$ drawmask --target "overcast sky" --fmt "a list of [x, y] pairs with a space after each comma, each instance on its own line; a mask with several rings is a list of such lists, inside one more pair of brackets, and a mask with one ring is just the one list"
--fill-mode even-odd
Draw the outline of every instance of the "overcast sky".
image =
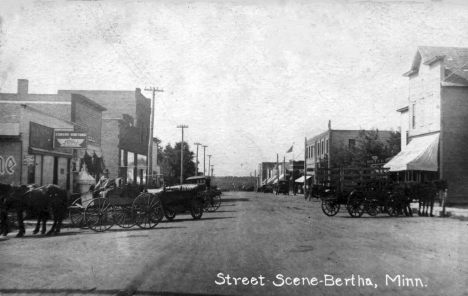
[[[157, 93], [156, 104], [155, 135], [165, 143], [180, 141], [181, 131], [176, 125], [184, 124], [190, 126], [185, 132], [186, 139], [194, 152], [198, 141], [208, 146], [205, 154], [211, 154], [215, 175], [250, 175], [262, 161], [276, 161], [276, 154], [287, 159], [303, 159], [304, 139], [327, 129], [329, 119], [334, 129], [376, 128], [397, 130], [400, 124], [397, 109], [407, 105], [408, 81], [402, 74], [409, 70], [418, 45], [468, 47], [468, 6], [459, 1], [178, 1], [123, 2], [99, 1], [39, 2], [1, 1], [0, 6], [0, 92], [16, 92], [17, 79], [28, 79], [30, 93], [56, 93], [58, 89], [131, 90], [153, 86], [165, 89], [163, 93]], [[294, 155], [285, 153], [294, 144]], [[144, 92], [149, 99], [152, 93]]]

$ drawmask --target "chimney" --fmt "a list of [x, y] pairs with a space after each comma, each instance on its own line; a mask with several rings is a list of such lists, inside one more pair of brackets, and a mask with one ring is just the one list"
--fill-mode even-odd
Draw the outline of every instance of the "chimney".
[[28, 94], [28, 80], [26, 79], [18, 79], [18, 94]]

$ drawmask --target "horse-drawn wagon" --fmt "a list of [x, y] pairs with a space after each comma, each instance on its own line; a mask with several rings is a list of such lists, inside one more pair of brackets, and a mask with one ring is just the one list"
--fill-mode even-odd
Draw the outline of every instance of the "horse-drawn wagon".
[[97, 197], [92, 190], [88, 191], [75, 200], [69, 208], [69, 212], [71, 221], [75, 226], [82, 228], [89, 228], [95, 231], [100, 232], [108, 230], [115, 224], [123, 228], [130, 228], [137, 224], [140, 228], [147, 229], [153, 228], [161, 221], [163, 214], [161, 202], [157, 196], [143, 192], [143, 188], [139, 185], [127, 184], [122, 184], [122, 179], [118, 178], [109, 184], [109, 190], [101, 192]]
[[405, 196], [394, 192], [388, 169], [380, 168], [343, 168], [341, 169], [317, 169], [315, 173], [317, 185], [313, 185], [311, 195], [321, 199], [322, 201], [322, 211], [328, 216], [334, 216], [339, 212], [341, 205], [344, 205], [351, 217], [361, 217], [364, 212], [372, 216], [385, 212], [392, 216], [397, 216], [404, 210], [409, 201]]

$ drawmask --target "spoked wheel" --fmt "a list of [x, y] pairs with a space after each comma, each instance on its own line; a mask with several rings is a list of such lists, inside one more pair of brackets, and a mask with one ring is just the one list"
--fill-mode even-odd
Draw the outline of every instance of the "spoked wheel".
[[165, 209], [164, 211], [164, 215], [166, 218], [167, 219], [170, 221], [171, 221], [175, 218], [176, 214], [177, 213], [173, 212], [169, 209]]
[[392, 196], [392, 198], [388, 200], [387, 199], [386, 205], [388, 215], [394, 217], [398, 217], [402, 211], [402, 208], [400, 204], [400, 198], [397, 196]]
[[328, 216], [332, 216], [336, 215], [339, 211], [340, 207], [340, 204], [334, 199], [327, 199], [329, 200], [323, 199], [322, 202], [322, 211]]
[[380, 208], [377, 202], [378, 201], [372, 200], [371, 201], [367, 201], [366, 209], [366, 213], [371, 216], [376, 216], [379, 212], [379, 208]]
[[84, 229], [88, 228], [85, 222], [84, 216], [84, 212], [85, 210], [81, 204], [81, 198], [77, 198], [72, 204], [69, 208], [69, 215], [72, 225], [79, 228]]
[[348, 197], [347, 206], [346, 205], [349, 214], [353, 217], [361, 217], [365, 210], [364, 199], [362, 195], [362, 193], [352, 191]]
[[162, 219], [163, 215], [163, 211], [162, 204], [158, 196], [148, 193], [143, 193], [138, 196], [135, 200], [132, 207], [133, 215], [135, 222], [140, 228], [145, 229], [150, 229], [155, 227]]
[[200, 200], [196, 199], [195, 198], [192, 202], [191, 207], [191, 214], [193, 218], [193, 219], [197, 220], [201, 218], [203, 214], [203, 204]]
[[109, 229], [113, 226], [114, 222], [113, 218], [115, 214], [114, 207], [106, 198], [95, 198], [89, 202], [85, 210], [85, 220], [88, 227], [93, 230], [97, 232], [103, 232]]
[[115, 208], [114, 219], [115, 224], [123, 228], [129, 228], [133, 227], [136, 223], [132, 213], [132, 208], [129, 206], [119, 206]]
[[217, 210], [220, 207], [221, 203], [221, 196], [215, 196], [211, 198], [207, 198], [207, 199], [204, 204], [204, 209], [209, 212], [213, 212]]

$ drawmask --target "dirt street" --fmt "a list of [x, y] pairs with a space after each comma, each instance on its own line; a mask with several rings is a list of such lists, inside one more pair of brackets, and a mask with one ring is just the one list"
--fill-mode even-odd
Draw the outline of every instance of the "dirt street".
[[305, 202], [302, 196], [288, 196], [248, 192], [228, 192], [223, 194], [223, 203], [217, 212], [204, 214], [201, 220], [195, 221], [188, 215], [177, 216], [173, 222], [162, 222], [153, 230], [142, 230], [136, 227], [126, 230], [115, 226], [106, 233], [96, 233], [90, 230], [65, 229], [61, 235], [52, 237], [32, 235], [29, 228], [24, 238], [15, 238], [13, 233], [0, 240], [0, 295], [117, 295], [121, 290], [138, 295], [401, 295], [468, 295], [468, 222], [451, 219], [419, 217], [391, 217], [381, 214], [374, 218], [365, 215], [361, 218], [350, 218], [343, 208], [336, 217], [324, 216], [319, 201]]

